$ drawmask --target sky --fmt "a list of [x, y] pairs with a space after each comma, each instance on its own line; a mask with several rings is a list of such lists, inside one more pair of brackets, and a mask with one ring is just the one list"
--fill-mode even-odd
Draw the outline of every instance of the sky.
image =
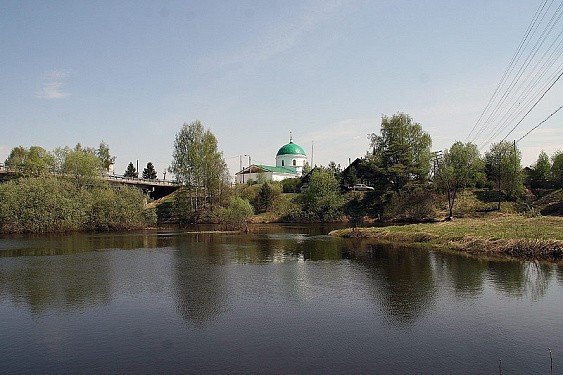
[[[275, 165], [275, 152], [291, 138], [305, 150], [312, 165], [327, 165], [331, 160], [345, 168], [349, 161], [364, 156], [369, 148], [368, 133], [379, 133], [381, 117], [406, 112], [432, 136], [434, 151], [448, 148], [456, 141], [475, 141], [484, 154], [491, 142], [499, 142], [509, 130], [494, 134], [495, 123], [478, 122], [543, 0], [461, 0], [409, 1], [405, 0], [199, 1], [35, 1], [3, 0], [0, 15], [0, 161], [4, 161], [13, 147], [39, 145], [50, 151], [61, 146], [81, 145], [96, 147], [104, 140], [116, 158], [115, 174], [122, 174], [130, 161], [143, 169], [148, 161], [154, 164], [160, 179], [172, 160], [174, 138], [184, 124], [198, 120], [215, 135], [231, 174], [248, 165], [248, 154], [253, 164]], [[542, 148], [550, 155], [563, 147], [562, 110], [517, 143], [525, 165], [533, 164]], [[555, 84], [506, 140], [515, 141], [563, 104], [563, 79]], [[556, 34], [563, 29], [563, 22], [552, 25]], [[506, 123], [509, 129], [518, 117]], [[507, 115], [517, 110], [507, 107]]]

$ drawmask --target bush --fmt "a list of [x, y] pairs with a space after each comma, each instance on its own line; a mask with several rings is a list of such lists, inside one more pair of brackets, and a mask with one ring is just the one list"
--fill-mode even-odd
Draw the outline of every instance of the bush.
[[231, 201], [228, 207], [223, 214], [224, 218], [223, 220], [227, 227], [231, 229], [235, 229], [248, 231], [248, 224], [250, 220], [254, 213], [253, 209], [249, 201], [243, 198], [239, 197], [234, 197]]
[[301, 179], [297, 177], [298, 178], [291, 178], [282, 180], [282, 189], [283, 193], [298, 193], [300, 192], [301, 184]]
[[16, 233], [29, 232], [33, 233], [58, 232], [81, 230], [110, 230], [139, 228], [155, 223], [155, 212], [145, 209], [145, 198], [141, 191], [134, 188], [122, 187], [115, 188], [102, 181], [97, 182], [89, 186], [79, 186], [68, 179], [49, 177], [23, 178], [0, 185], [0, 231]]
[[330, 170], [322, 169], [317, 169], [312, 172], [309, 184], [309, 188], [303, 193], [301, 198], [303, 206], [303, 219], [310, 221], [332, 221], [342, 218], [344, 202], [341, 195], [338, 182]]
[[387, 220], [410, 221], [421, 221], [434, 219], [436, 216], [436, 210], [435, 203], [437, 200], [434, 193], [424, 188], [416, 188], [412, 190], [399, 193], [392, 193], [390, 197], [388, 197], [388, 202], [385, 206], [384, 217]]
[[254, 207], [256, 211], [261, 212], [267, 212], [272, 210], [276, 201], [279, 197], [281, 193], [281, 189], [279, 184], [273, 184], [268, 182], [264, 182], [261, 186], [259, 191], [255, 198], [254, 203]]

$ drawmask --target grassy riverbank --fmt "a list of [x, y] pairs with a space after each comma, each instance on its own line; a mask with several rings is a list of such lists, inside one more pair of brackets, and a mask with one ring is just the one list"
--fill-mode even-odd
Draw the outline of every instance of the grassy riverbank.
[[378, 241], [450, 248], [474, 254], [505, 255], [526, 259], [553, 260], [563, 260], [563, 217], [527, 217], [514, 214], [510, 215], [494, 213], [482, 218], [463, 218], [448, 222], [429, 223], [382, 227], [370, 228], [352, 228], [333, 231], [330, 235], [351, 238], [370, 238]]

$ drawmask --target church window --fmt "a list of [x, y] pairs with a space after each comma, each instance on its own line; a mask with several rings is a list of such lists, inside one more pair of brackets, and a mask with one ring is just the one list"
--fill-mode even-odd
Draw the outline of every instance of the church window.
[[284, 160], [281, 161], [281, 165], [283, 168], [284, 164]]
[[292, 163], [293, 161], [293, 166], [296, 166], [296, 161], [294, 158], [293, 160]]

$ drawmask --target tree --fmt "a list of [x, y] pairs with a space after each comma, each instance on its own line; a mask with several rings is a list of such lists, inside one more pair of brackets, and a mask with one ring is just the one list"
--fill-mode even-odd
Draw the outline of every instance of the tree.
[[342, 214], [342, 210], [343, 202], [340, 194], [338, 181], [330, 170], [323, 168], [317, 168], [311, 172], [311, 178], [309, 182], [308, 188], [302, 195], [303, 211], [307, 217], [314, 220], [329, 221], [339, 218]]
[[55, 161], [53, 156], [40, 146], [31, 146], [28, 150], [21, 146], [19, 146], [12, 149], [10, 154], [5, 162], [6, 166], [17, 173], [22, 176], [38, 176], [48, 174], [53, 167]]
[[102, 168], [101, 162], [96, 153], [95, 149], [89, 147], [85, 149], [79, 142], [74, 149], [66, 148], [57, 150], [58, 158], [63, 158], [62, 165], [62, 173], [73, 176], [80, 182], [83, 182], [100, 176]]
[[442, 158], [436, 157], [437, 167], [435, 178], [438, 189], [446, 193], [448, 201], [449, 215], [449, 219], [453, 218], [453, 209], [456, 197], [461, 192], [468, 186], [475, 185], [476, 182], [484, 177], [484, 165], [476, 145], [470, 143], [464, 144], [461, 142], [457, 142], [452, 145], [450, 149], [445, 151]]
[[110, 172], [111, 167], [115, 162], [116, 158], [115, 156], [111, 156], [110, 152], [109, 147], [103, 140], [96, 151], [96, 154], [100, 160], [102, 168], [105, 172]]
[[248, 231], [248, 224], [253, 214], [254, 214], [252, 206], [249, 201], [243, 198], [239, 197], [234, 197], [230, 202], [228, 207], [226, 211], [224, 220], [228, 227], [235, 229], [241, 230]]
[[302, 174], [305, 175], [310, 172], [312, 168], [311, 169], [311, 165], [307, 162], [305, 162], [305, 163], [302, 170]]
[[261, 186], [256, 199], [256, 205], [260, 211], [268, 211], [272, 208], [274, 200], [275, 195], [274, 191], [269, 183], [266, 180]]
[[345, 185], [352, 186], [359, 182], [358, 181], [357, 173], [356, 168], [352, 165], [344, 171], [342, 175], [343, 182]]
[[[543, 182], [551, 180], [551, 163], [549, 160], [549, 156], [542, 150], [538, 156], [538, 160], [536, 162], [532, 167], [530, 174], [531, 179], [532, 177], [532, 187], [537, 186], [538, 181], [541, 185], [538, 186], [546, 186], [541, 183]], [[536, 182], [536, 184], [533, 183]]]
[[157, 178], [157, 174], [152, 162], [148, 162], [146, 168], [143, 170], [142, 175], [143, 179], [155, 179]]
[[498, 210], [500, 210], [503, 192], [507, 196], [513, 198], [522, 190], [523, 184], [521, 166], [521, 154], [514, 144], [507, 141], [502, 141], [492, 145], [490, 149], [485, 155], [485, 169], [488, 179], [494, 182], [498, 191]]
[[23, 146], [13, 147], [8, 157], [5, 161], [5, 165], [9, 168], [14, 171], [21, 171], [23, 168], [25, 159], [27, 154], [27, 150]]
[[138, 173], [132, 162], [130, 162], [124, 174], [124, 177], [131, 178], [138, 178]]
[[[205, 129], [199, 120], [189, 124], [185, 123], [182, 128], [176, 135], [174, 146], [173, 159], [170, 171], [175, 174], [176, 178], [185, 185], [191, 188], [190, 191], [195, 191], [197, 197], [202, 189], [205, 197], [209, 196], [211, 203], [216, 198], [220, 198], [221, 194], [228, 179], [228, 170], [222, 154], [217, 150], [217, 141], [215, 137], [210, 131]], [[194, 211], [198, 209], [198, 199], [193, 200], [192, 196], [193, 207]]]
[[430, 167], [432, 141], [430, 135], [424, 131], [419, 123], [414, 123], [409, 115], [399, 112], [391, 117], [382, 116], [380, 135], [373, 133], [369, 135], [370, 145], [373, 149], [373, 158], [377, 161], [393, 190], [398, 192], [408, 184], [425, 182], [428, 178]]
[[553, 154], [551, 158], [552, 162], [551, 172], [551, 176], [555, 184], [560, 187], [563, 187], [563, 152], [561, 151], [557, 151], [557, 152]]

